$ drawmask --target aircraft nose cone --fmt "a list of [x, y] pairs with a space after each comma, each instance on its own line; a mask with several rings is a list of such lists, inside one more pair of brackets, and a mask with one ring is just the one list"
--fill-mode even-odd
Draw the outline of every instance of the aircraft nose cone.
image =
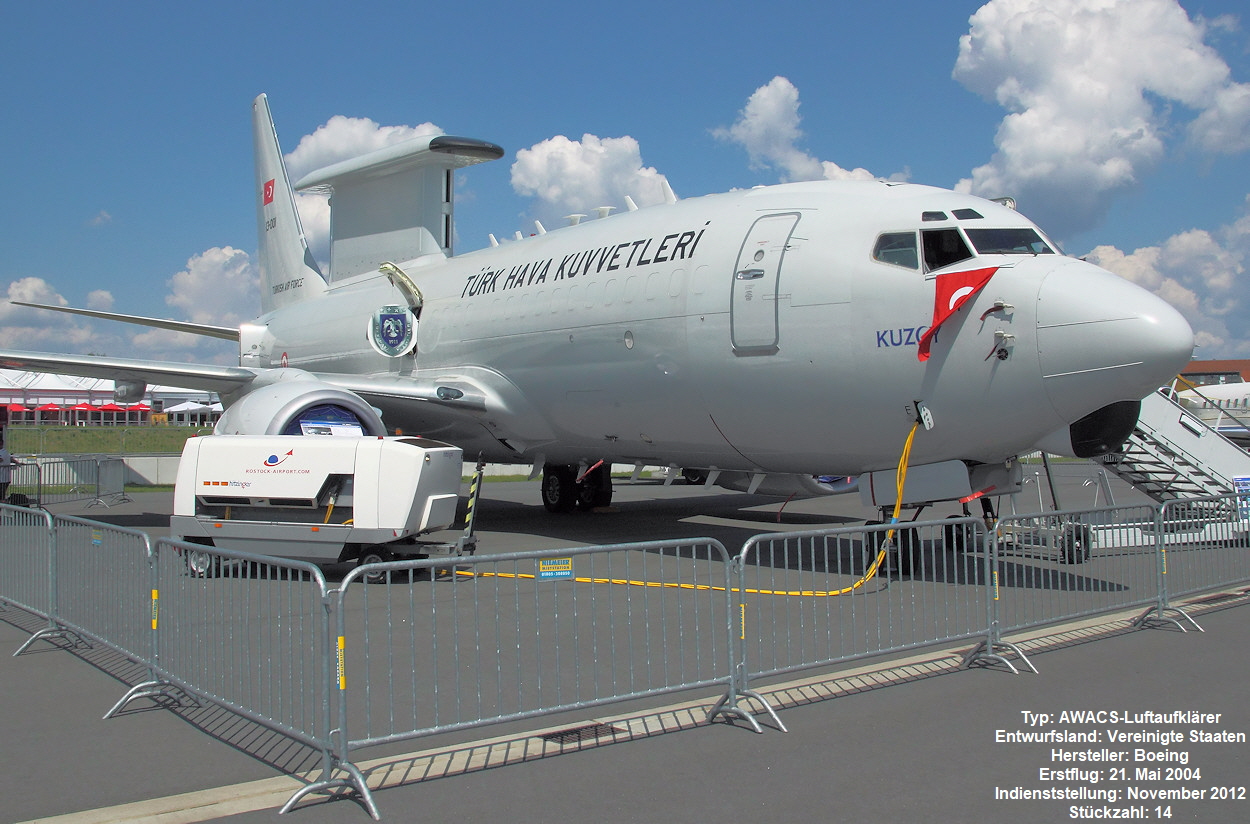
[[1037, 338], [1041, 372], [1050, 402], [1066, 420], [1073, 421], [1114, 401], [1142, 399], [1176, 375], [1193, 356], [1193, 332], [1186, 320], [1167, 303], [1143, 289], [1087, 262], [1068, 259], [1045, 277], [1038, 291]]

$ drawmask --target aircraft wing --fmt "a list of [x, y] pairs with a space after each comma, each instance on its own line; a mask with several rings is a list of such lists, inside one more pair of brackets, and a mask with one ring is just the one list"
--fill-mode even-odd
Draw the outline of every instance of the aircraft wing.
[[76, 355], [0, 350], [0, 368], [109, 379], [117, 381], [133, 380], [209, 391], [221, 394], [235, 392], [251, 383], [257, 376], [256, 372], [247, 368], [118, 358], [88, 355]]

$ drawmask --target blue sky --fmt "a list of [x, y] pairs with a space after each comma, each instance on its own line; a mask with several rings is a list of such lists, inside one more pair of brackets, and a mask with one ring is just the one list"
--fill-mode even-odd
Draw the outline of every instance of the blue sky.
[[[6, 159], [1, 214], [0, 288], [8, 297], [229, 324], [256, 314], [250, 100], [266, 91], [295, 177], [315, 158], [339, 159], [429, 128], [494, 141], [508, 150], [505, 159], [470, 169], [458, 178], [457, 249], [463, 252], [573, 211], [657, 198], [660, 176], [682, 197], [824, 175], [894, 177], [992, 196], [1007, 194], [1065, 246], [1163, 295], [1191, 319], [1206, 357], [1250, 357], [1250, 303], [1244, 299], [1250, 250], [1250, 17], [1235, 0], [996, 0], [983, 2], [776, 3], [472, 4], [17, 3], [5, 0], [0, 40], [0, 149]], [[0, 347], [229, 361], [232, 354], [219, 343], [0, 305]], [[310, 236], [321, 243], [316, 204], [306, 204]]]

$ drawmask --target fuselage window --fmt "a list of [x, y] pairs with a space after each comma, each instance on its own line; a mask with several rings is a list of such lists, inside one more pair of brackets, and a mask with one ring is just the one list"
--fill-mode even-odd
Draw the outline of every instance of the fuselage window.
[[914, 232], [904, 232], [902, 233], [888, 233], [880, 235], [874, 248], [873, 255], [875, 260], [912, 269], [918, 269], [919, 265], [916, 236]]
[[979, 254], [1053, 254], [1055, 253], [1034, 229], [1026, 227], [1014, 228], [978, 229], [966, 229], [968, 236]]
[[946, 267], [974, 256], [956, 228], [928, 230], [922, 231], [924, 256], [926, 271], [931, 271]]

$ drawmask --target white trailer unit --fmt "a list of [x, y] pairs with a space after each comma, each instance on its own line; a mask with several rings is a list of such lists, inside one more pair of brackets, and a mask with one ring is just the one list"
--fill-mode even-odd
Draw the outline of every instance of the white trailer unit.
[[[462, 541], [452, 545], [417, 542], [417, 536], [450, 527], [455, 519], [463, 460], [461, 449], [437, 441], [411, 437], [209, 436], [187, 440], [177, 474], [171, 532], [176, 539], [220, 548], [305, 560], [321, 564], [352, 561], [363, 563], [434, 554], [454, 554], [467, 550]], [[188, 553], [188, 565], [200, 575], [211, 571], [212, 559], [206, 554]]]

